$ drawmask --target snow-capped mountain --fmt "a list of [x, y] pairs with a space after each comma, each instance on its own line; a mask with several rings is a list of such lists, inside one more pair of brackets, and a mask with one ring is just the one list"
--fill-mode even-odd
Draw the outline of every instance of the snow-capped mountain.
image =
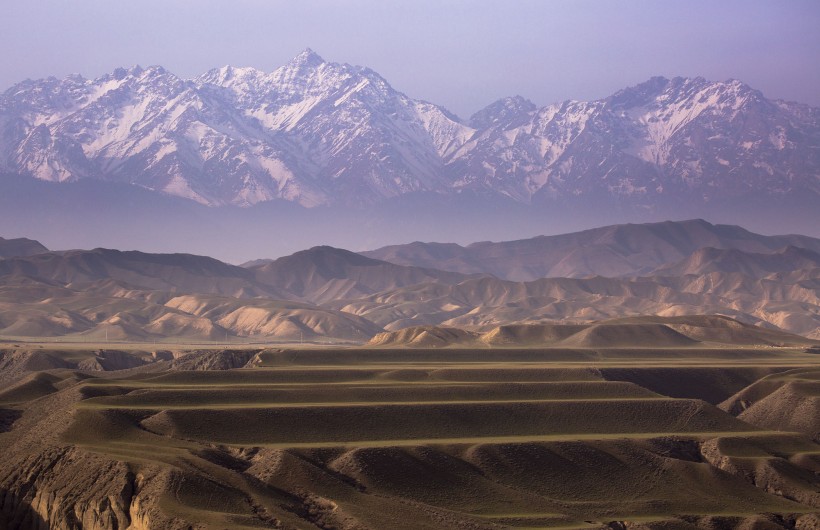
[[461, 177], [458, 186], [480, 186], [498, 190], [522, 201], [572, 195], [605, 194], [651, 201], [653, 196], [688, 194], [706, 201], [754, 193], [782, 194], [801, 189], [820, 194], [820, 110], [799, 104], [767, 100], [761, 93], [737, 81], [710, 82], [702, 78], [655, 78], [635, 87], [626, 89], [604, 100], [589, 102], [570, 101], [537, 109], [516, 98], [500, 101], [474, 116], [471, 123], [485, 126], [447, 162], [452, 175]]
[[589, 102], [570, 101], [541, 108], [521, 97], [503, 98], [464, 121], [437, 105], [412, 99], [392, 88], [384, 78], [368, 68], [328, 62], [309, 49], [270, 74], [253, 68], [222, 67], [186, 81], [160, 67], [121, 69], [93, 81], [76, 76], [22, 82], [0, 95], [0, 171], [52, 181], [69, 181], [87, 178], [123, 182], [212, 205], [250, 205], [278, 198], [309, 206], [327, 204], [364, 205], [413, 192], [451, 193], [468, 190], [500, 194], [525, 203], [588, 195], [621, 198], [637, 204], [650, 204], [657, 198], [687, 195], [702, 201], [744, 196], [750, 192], [771, 194], [806, 193], [820, 195], [820, 109], [794, 103], [767, 100], [761, 93], [737, 81], [711, 82], [701, 78], [655, 78], [602, 100]]

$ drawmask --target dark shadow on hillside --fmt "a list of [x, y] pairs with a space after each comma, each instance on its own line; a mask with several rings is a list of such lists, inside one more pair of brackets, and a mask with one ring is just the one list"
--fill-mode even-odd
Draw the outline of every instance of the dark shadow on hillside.
[[12, 427], [15, 422], [22, 416], [22, 411], [13, 409], [6, 409], [0, 408], [0, 433], [9, 431]]
[[20, 499], [17, 494], [11, 492], [4, 488], [0, 488], [0, 530], [48, 530], [50, 527], [47, 521], [40, 516], [31, 506], [29, 503]]
[[659, 368], [603, 368], [600, 373], [607, 381], [623, 381], [630, 382], [662, 395], [682, 399], [701, 399], [711, 404], [716, 405], [763, 377], [771, 373], [786, 371], [786, 368], [751, 368], [689, 367]]

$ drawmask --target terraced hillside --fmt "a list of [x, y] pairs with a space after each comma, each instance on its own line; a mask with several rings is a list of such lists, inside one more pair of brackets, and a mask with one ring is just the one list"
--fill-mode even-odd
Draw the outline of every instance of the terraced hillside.
[[[817, 528], [820, 493], [816, 373], [820, 357], [797, 348], [598, 348], [484, 349], [268, 349], [233, 351], [119, 352], [136, 360], [120, 371], [77, 369], [80, 362], [118, 358], [113, 352], [47, 352], [48, 363], [36, 365], [37, 352], [15, 354], [29, 360], [0, 394], [0, 528], [107, 528], [487, 528]], [[754, 410], [773, 411], [784, 388], [803, 392], [802, 422], [772, 423]]]

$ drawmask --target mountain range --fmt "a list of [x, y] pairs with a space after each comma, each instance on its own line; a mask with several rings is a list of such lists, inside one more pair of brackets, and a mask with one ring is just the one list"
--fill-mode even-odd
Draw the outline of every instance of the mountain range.
[[[649, 274], [661, 267], [670, 265], [712, 247], [714, 254], [720, 254], [720, 250], [731, 249], [739, 251], [732, 256], [744, 256], [748, 253], [762, 253], [768, 255], [791, 246], [820, 253], [819, 239], [799, 235], [767, 236], [756, 234], [738, 226], [712, 224], [700, 219], [677, 222], [615, 225], [555, 236], [545, 236], [506, 242], [478, 242], [464, 247], [460, 245], [416, 242], [402, 245], [393, 245], [361, 253], [366, 256], [403, 265], [431, 267], [465, 273], [489, 273], [506, 280], [517, 281], [529, 281], [549, 277], [583, 277], [593, 275], [613, 277]], [[690, 265], [683, 265], [678, 271], [681, 275], [694, 273]], [[779, 260], [779, 267], [790, 267], [789, 261]], [[805, 267], [793, 266], [791, 270]]]
[[634, 207], [655, 208], [666, 202], [686, 201], [700, 204], [754, 197], [819, 196], [820, 186], [820, 109], [796, 103], [771, 100], [739, 81], [712, 82], [702, 78], [655, 78], [597, 101], [568, 101], [541, 107], [521, 97], [503, 98], [464, 120], [435, 104], [409, 98], [369, 68], [328, 62], [309, 49], [272, 72], [226, 66], [185, 81], [160, 66], [122, 68], [92, 81], [75, 74], [64, 79], [25, 80], [0, 95], [0, 172], [62, 182], [86, 179], [129, 184], [210, 205], [249, 205], [279, 199], [310, 207], [322, 205], [365, 206], [404, 195], [427, 192], [446, 194], [474, 193], [505, 197], [519, 203], [547, 205], [566, 200], [615, 200]]
[[243, 266], [230, 265], [208, 257], [185, 254], [154, 254], [101, 249], [30, 254], [27, 246], [15, 245], [0, 262], [0, 335], [7, 337], [56, 336], [120, 340], [216, 340], [240, 337], [244, 340], [282, 341], [295, 340], [365, 342], [379, 332], [421, 326], [452, 326], [479, 333], [510, 324], [572, 324], [639, 316], [723, 315], [748, 323], [820, 339], [820, 239], [803, 236], [763, 236], [738, 227], [694, 221], [612, 226], [577, 233], [498, 243], [478, 243], [467, 247], [418, 243], [371, 251], [368, 256], [323, 245], [274, 260], [256, 260]]

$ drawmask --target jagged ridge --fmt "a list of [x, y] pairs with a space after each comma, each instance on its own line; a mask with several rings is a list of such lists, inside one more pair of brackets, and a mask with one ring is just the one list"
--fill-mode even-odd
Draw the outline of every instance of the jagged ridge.
[[414, 192], [450, 193], [464, 191], [499, 194], [525, 203], [577, 197], [607, 197], [649, 206], [664, 198], [685, 196], [696, 203], [761, 194], [820, 194], [820, 109], [769, 99], [740, 81], [713, 82], [700, 78], [655, 78], [595, 102], [568, 101], [539, 108], [520, 96], [496, 101], [466, 121], [433, 104], [408, 98], [371, 69], [326, 61], [308, 49], [270, 74], [253, 68], [222, 67], [186, 81], [160, 67], [120, 69], [92, 81], [75, 76], [21, 82], [0, 96], [0, 170], [58, 182], [88, 178], [125, 182], [211, 205], [248, 205], [280, 198], [307, 206], [326, 204], [363, 205]]

